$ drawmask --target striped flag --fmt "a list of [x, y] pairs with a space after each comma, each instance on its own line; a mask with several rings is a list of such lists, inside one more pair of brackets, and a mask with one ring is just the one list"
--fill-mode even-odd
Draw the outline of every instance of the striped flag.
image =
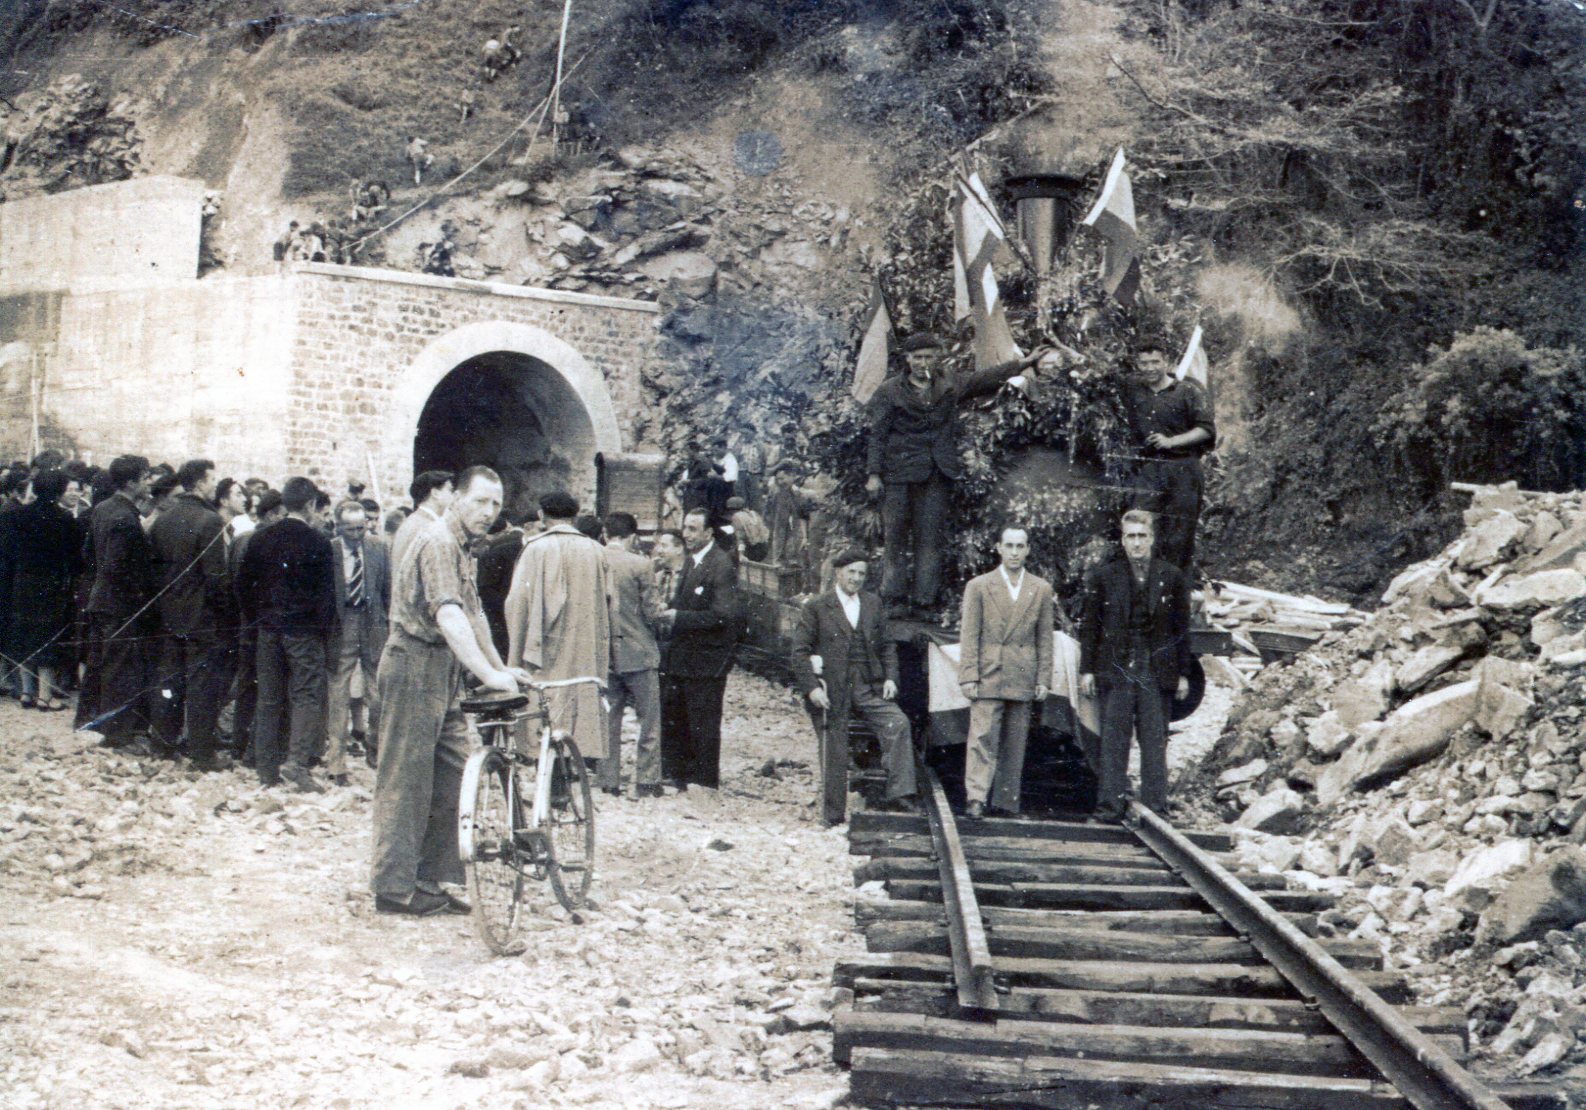
[[958, 195], [956, 190], [947, 199], [946, 216], [953, 233], [954, 322], [962, 322], [972, 314], [964, 256], [963, 233], [962, 224], [958, 217]]
[[955, 293], [959, 266], [963, 273], [966, 293], [974, 323], [973, 351], [975, 368], [979, 370], [1024, 357], [1023, 353], [1014, 341], [1007, 320], [993, 266], [1000, 252], [1006, 251], [1007, 232], [978, 173], [958, 176], [955, 230]]
[[1182, 382], [1186, 377], [1209, 389], [1209, 364], [1202, 346], [1202, 328], [1197, 324], [1175, 372], [1175, 379]]
[[874, 279], [872, 287], [871, 300], [867, 312], [866, 328], [859, 350], [852, 387], [854, 396], [861, 405], [868, 402], [887, 375], [891, 342], [892, 324], [879, 279]]
[[1095, 229], [1107, 240], [1101, 277], [1105, 290], [1122, 304], [1132, 306], [1138, 291], [1141, 275], [1138, 253], [1138, 241], [1131, 181], [1126, 169], [1125, 152], [1120, 147], [1111, 163], [1100, 196], [1082, 223]]

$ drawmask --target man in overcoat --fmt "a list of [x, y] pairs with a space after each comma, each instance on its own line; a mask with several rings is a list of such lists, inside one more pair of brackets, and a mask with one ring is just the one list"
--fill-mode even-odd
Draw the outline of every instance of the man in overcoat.
[[114, 493], [95, 506], [91, 514], [88, 550], [94, 576], [87, 603], [90, 637], [86, 696], [92, 699], [92, 718], [83, 725], [102, 732], [106, 746], [128, 746], [137, 734], [147, 732], [148, 638], [158, 626], [148, 604], [156, 591], [152, 552], [136, 503], [149, 495], [152, 482], [148, 459], [127, 454], [113, 459], [107, 471]]
[[526, 540], [516, 566], [504, 607], [510, 648], [505, 659], [509, 668], [523, 667], [539, 682], [588, 677], [599, 679], [599, 687], [586, 683], [550, 691], [547, 699], [554, 727], [569, 732], [583, 757], [601, 759], [606, 757], [607, 734], [601, 700], [610, 668], [610, 622], [605, 558], [602, 546], [574, 527], [579, 502], [567, 492], [552, 492], [539, 499], [546, 530]]
[[206, 459], [186, 461], [176, 474], [181, 490], [149, 532], [160, 588], [158, 608], [163, 626], [159, 664], [162, 686], [155, 701], [154, 728], [159, 744], [174, 751], [185, 730], [187, 754], [199, 770], [222, 770], [228, 763], [216, 753], [217, 721], [234, 673], [236, 650], [230, 633], [235, 625], [235, 612], [226, 559], [223, 521], [212, 500], [217, 484], [214, 462]]
[[981, 817], [989, 800], [992, 809], [1009, 814], [1019, 813], [1024, 759], [1032, 715], [1044, 703], [1053, 667], [1054, 603], [1051, 585], [1023, 568], [1029, 552], [1028, 534], [1022, 527], [1004, 527], [998, 542], [999, 567], [968, 582], [962, 604], [959, 682], [971, 705], [966, 757], [965, 784], [969, 817]]
[[1108, 821], [1122, 818], [1128, 797], [1127, 769], [1131, 736], [1139, 742], [1141, 761], [1141, 801], [1160, 814], [1166, 809], [1166, 760], [1167, 732], [1172, 696], [1187, 696], [1191, 656], [1189, 636], [1189, 590], [1186, 575], [1153, 550], [1155, 523], [1150, 513], [1132, 509], [1121, 516], [1123, 555], [1092, 572], [1087, 582], [1080, 632], [1082, 693], [1101, 698], [1101, 747], [1093, 760], [1100, 779], [1097, 816]]
[[661, 619], [672, 631], [662, 664], [662, 775], [684, 790], [690, 784], [719, 788], [720, 727], [727, 672], [732, 665], [739, 628], [736, 566], [716, 542], [706, 508], [685, 512], [682, 531], [686, 552], [673, 599]]
[[848, 779], [850, 718], [856, 714], [867, 722], [880, 740], [886, 777], [885, 802], [902, 807], [918, 792], [910, 725], [897, 703], [898, 662], [896, 645], [887, 634], [880, 597], [862, 589], [869, 569], [864, 552], [850, 548], [836, 557], [833, 588], [804, 602], [791, 643], [791, 662], [799, 687], [825, 722], [819, 734], [823, 820], [830, 826], [844, 821]]

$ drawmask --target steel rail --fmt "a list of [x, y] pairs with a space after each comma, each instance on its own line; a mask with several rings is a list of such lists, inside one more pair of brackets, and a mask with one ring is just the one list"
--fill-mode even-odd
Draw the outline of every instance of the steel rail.
[[1308, 1001], [1313, 1002], [1337, 1030], [1390, 1081], [1417, 1110], [1509, 1110], [1509, 1106], [1312, 940], [1160, 817], [1137, 802], [1131, 804], [1125, 822], [1142, 843], [1166, 863]]
[[923, 768], [923, 780], [926, 786], [924, 801], [940, 875], [943, 902], [947, 917], [951, 958], [959, 1005], [969, 1010], [995, 1013], [999, 1005], [993, 982], [994, 968], [970, 870], [945, 793], [934, 770]]

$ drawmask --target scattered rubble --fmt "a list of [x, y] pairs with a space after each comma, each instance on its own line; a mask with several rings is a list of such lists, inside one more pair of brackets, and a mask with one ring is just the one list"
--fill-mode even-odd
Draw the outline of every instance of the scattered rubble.
[[[7, 1107], [160, 1105], [185, 1107], [390, 1105], [540, 1107], [834, 1106], [848, 1086], [831, 1061], [831, 966], [863, 943], [851, 934], [851, 866], [842, 832], [822, 829], [815, 809], [814, 738], [791, 692], [749, 674], [731, 676], [723, 742], [723, 787], [638, 802], [598, 795], [596, 906], [582, 926], [570, 923], [544, 888], [529, 891], [528, 949], [522, 957], [494, 958], [462, 916], [415, 920], [378, 916], [366, 888], [372, 773], [356, 767], [353, 787], [314, 797], [260, 789], [245, 772], [199, 775], [90, 747], [63, 721], [0, 702], [0, 887], [10, 908], [1, 927], [0, 1087]], [[777, 760], [778, 780], [756, 776], [767, 760]]]
[[1325, 631], [1312, 650], [1258, 672], [1229, 715], [1227, 725], [1189, 790], [1194, 802], [1241, 829], [1239, 851], [1249, 865], [1284, 872], [1298, 885], [1339, 891], [1343, 899], [1323, 924], [1332, 930], [1379, 941], [1391, 963], [1408, 971], [1427, 1004], [1463, 1004], [1470, 1015], [1473, 1042], [1499, 1069], [1522, 1075], [1563, 1073], [1566, 1079], [1586, 1077], [1586, 923], [1586, 675], [1586, 494], [1528, 494], [1511, 486], [1475, 489], [1464, 533], [1437, 556], [1404, 571], [1388, 586], [1381, 609], [1353, 628]]

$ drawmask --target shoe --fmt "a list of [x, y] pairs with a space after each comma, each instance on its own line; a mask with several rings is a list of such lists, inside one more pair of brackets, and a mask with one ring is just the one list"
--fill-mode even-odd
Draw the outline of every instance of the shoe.
[[658, 798], [664, 796], [664, 790], [661, 784], [641, 784], [636, 787], [635, 792], [637, 798]]
[[616, 797], [621, 797], [623, 793], [621, 787], [603, 786], [600, 789], [607, 794]]
[[203, 773], [222, 772], [232, 770], [233, 762], [228, 756], [218, 753], [205, 756], [193, 757], [189, 762], [189, 769]]
[[37, 704], [35, 698], [31, 695], [22, 695], [20, 701], [22, 708], [29, 709], [35, 708]]
[[349, 787], [351, 784], [351, 778], [349, 773], [342, 773], [333, 776], [332, 779], [333, 784], [338, 787]]
[[965, 816], [971, 819], [980, 819], [984, 817], [985, 813], [985, 803], [977, 801], [972, 801], [968, 803], [965, 812]]
[[472, 907], [465, 899], [444, 890], [440, 894], [447, 900], [447, 906], [443, 912], [452, 915], [466, 916], [472, 914]]
[[377, 894], [375, 901], [377, 913], [422, 917], [426, 917], [450, 911], [451, 901], [446, 895], [415, 890], [407, 902]]
[[39, 711], [46, 712], [58, 712], [66, 710], [69, 706], [53, 698], [46, 701], [41, 701], [36, 703], [36, 707]]
[[373, 741], [366, 743], [364, 753], [365, 762], [370, 769], [376, 769], [378, 762], [377, 749]]
[[289, 763], [283, 765], [280, 770], [280, 779], [292, 786], [296, 792], [321, 794], [326, 792], [326, 787], [313, 777], [312, 773], [307, 768], [295, 764]]

